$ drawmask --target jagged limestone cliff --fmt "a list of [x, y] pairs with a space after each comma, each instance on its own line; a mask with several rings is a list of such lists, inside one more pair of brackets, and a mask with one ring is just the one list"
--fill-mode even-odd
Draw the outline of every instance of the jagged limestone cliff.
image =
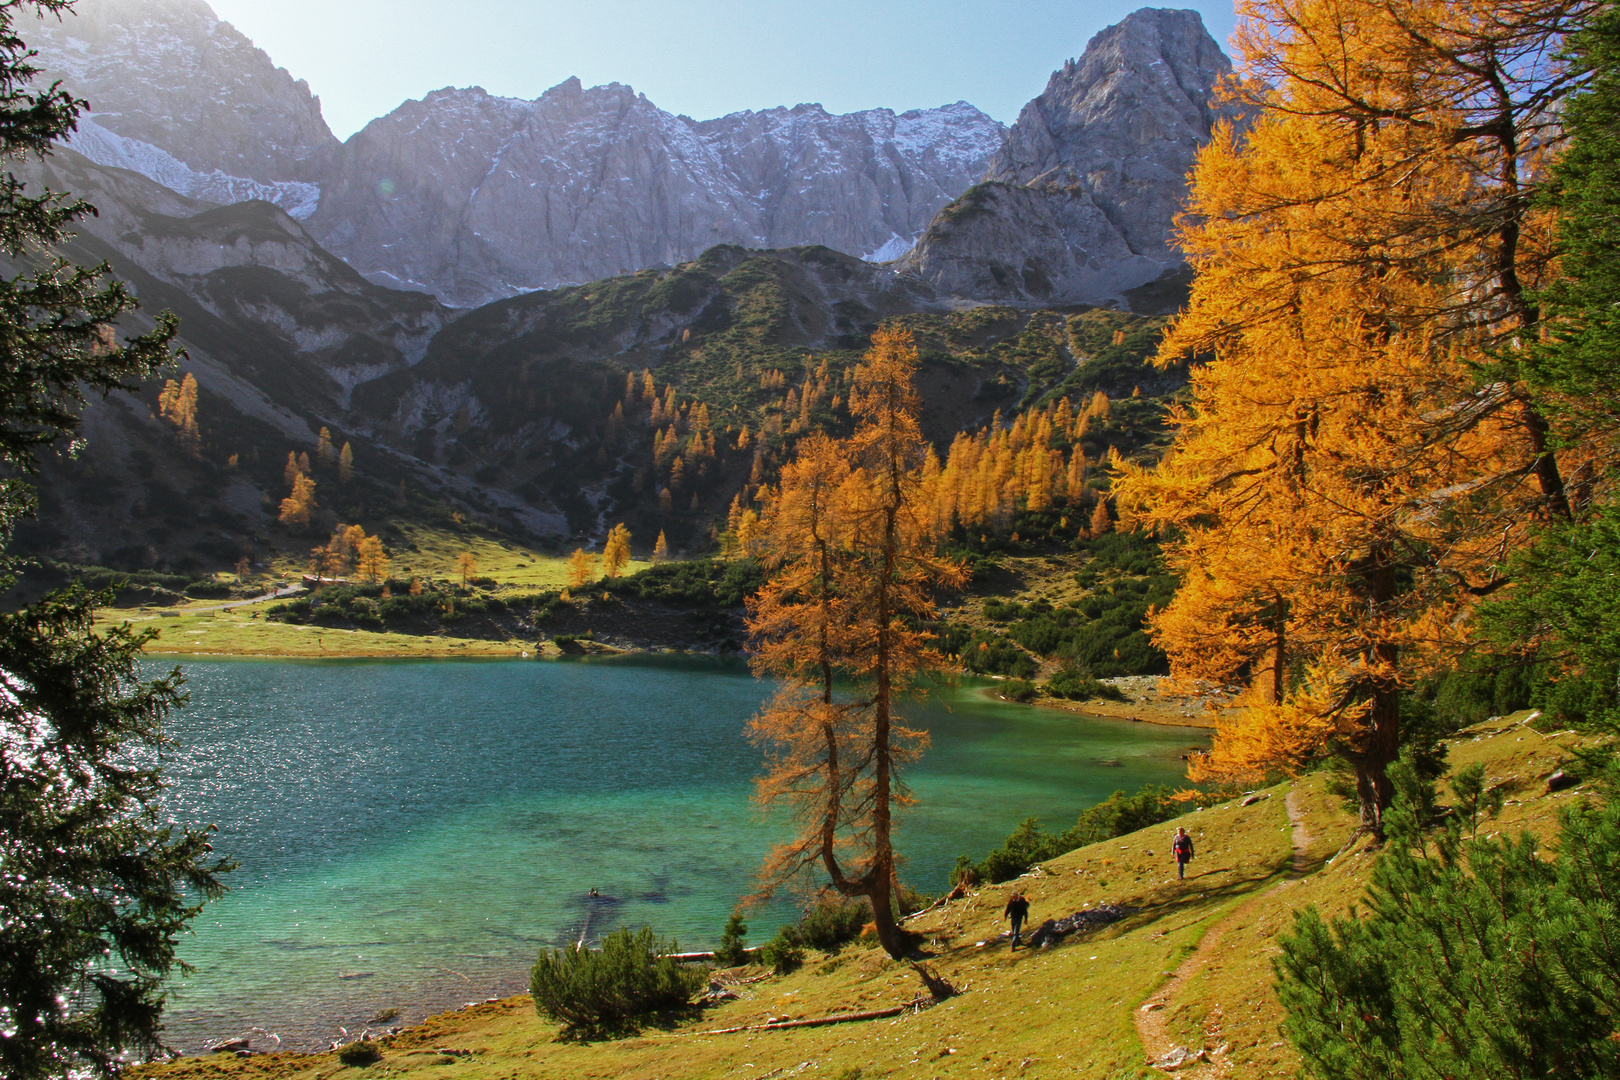
[[976, 299], [1031, 302], [1103, 302], [1178, 271], [1182, 262], [1173, 245], [1173, 219], [1185, 196], [1185, 176], [1219, 117], [1212, 90], [1232, 66], [1193, 10], [1142, 9], [1093, 37], [1081, 58], [1054, 73], [1045, 91], [1025, 107], [982, 182], [943, 210], [901, 265], [947, 293]]

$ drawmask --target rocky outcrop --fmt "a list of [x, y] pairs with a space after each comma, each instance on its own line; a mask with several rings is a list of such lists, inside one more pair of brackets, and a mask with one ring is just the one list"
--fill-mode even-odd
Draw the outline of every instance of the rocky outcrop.
[[280, 181], [319, 182], [339, 144], [322, 119], [318, 98], [231, 25], [219, 20], [203, 0], [77, 0], [70, 14], [18, 20], [17, 30], [38, 53], [44, 80], [61, 80], [69, 91], [89, 101], [93, 121], [100, 129], [159, 150], [195, 172], [269, 183]]
[[1212, 90], [1232, 66], [1192, 10], [1142, 9], [1093, 37], [1081, 58], [1054, 73], [1045, 91], [1026, 106], [990, 166], [984, 182], [944, 209], [901, 265], [947, 293], [979, 299], [1031, 302], [1105, 301], [1179, 271], [1181, 260], [1173, 244], [1173, 219], [1185, 199], [1185, 177], [1219, 117]]
[[377, 287], [315, 242], [297, 221], [271, 203], [259, 200], [224, 206], [182, 197], [139, 174], [100, 166], [63, 147], [42, 162], [28, 162], [19, 172], [27, 180], [55, 190], [70, 190], [96, 207], [98, 214], [82, 219], [75, 228], [108, 246], [121, 273], [148, 275], [181, 292], [187, 300], [234, 329], [241, 342], [212, 344], [221, 356], [248, 355], [272, 341], [324, 375], [311, 389], [324, 385], [338, 402], [358, 383], [422, 359], [431, 336], [446, 324], [450, 313], [428, 296]]
[[836, 116], [815, 105], [740, 113], [702, 122], [666, 113], [625, 85], [586, 88], [572, 78], [532, 102], [494, 97], [477, 88], [440, 90], [375, 121], [344, 145], [310, 226], [320, 240], [378, 283], [432, 291], [450, 303], [470, 306], [518, 293], [684, 261], [720, 242], [759, 248], [822, 244], [850, 254], [890, 257], [903, 251], [937, 211], [979, 177], [1001, 140], [1002, 127], [966, 103], [900, 114], [879, 110]]

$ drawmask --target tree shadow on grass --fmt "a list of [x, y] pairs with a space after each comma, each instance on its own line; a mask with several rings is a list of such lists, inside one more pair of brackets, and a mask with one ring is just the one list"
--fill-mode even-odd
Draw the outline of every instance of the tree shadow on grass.
[[697, 1002], [683, 1008], [664, 1010], [623, 1019], [613, 1024], [590, 1027], [562, 1027], [554, 1042], [588, 1044], [595, 1042], [606, 1042], [636, 1037], [650, 1029], [668, 1033], [701, 1019], [708, 1003]]
[[[1268, 883], [1287, 879], [1291, 866], [1291, 859], [1284, 856], [1263, 872], [1227, 879], [1219, 884], [1201, 885], [1198, 877], [1186, 879], [1183, 884], [1191, 886], [1183, 893], [1154, 901], [1142, 895], [1111, 902], [1122, 908], [1131, 909], [1130, 913], [1119, 920], [1070, 932], [1055, 940], [1050, 947], [1096, 940], [1105, 935], [1121, 936], [1149, 928], [1166, 918], [1205, 909], [1212, 911], [1235, 899], [1259, 894]], [[1207, 872], [1199, 877], [1229, 872], [1227, 867]], [[1039, 953], [1045, 949], [1034, 948], [1027, 953]]]

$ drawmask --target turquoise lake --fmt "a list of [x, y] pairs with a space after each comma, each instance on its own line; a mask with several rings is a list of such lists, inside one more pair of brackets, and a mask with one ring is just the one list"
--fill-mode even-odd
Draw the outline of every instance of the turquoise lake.
[[[217, 849], [240, 860], [227, 897], [203, 911], [181, 953], [197, 970], [171, 991], [168, 1039], [186, 1050], [221, 1036], [252, 1035], [255, 1048], [319, 1046], [396, 1008], [404, 1023], [444, 1008], [522, 990], [538, 948], [647, 924], [689, 948], [708, 948], [782, 826], [759, 815], [748, 797], [762, 758], [742, 730], [769, 690], [736, 662], [642, 658], [581, 661], [183, 661], [192, 705], [171, 718], [167, 807], [182, 822], [218, 824]], [[905, 708], [910, 722], [930, 729], [933, 748], [906, 773], [919, 801], [898, 820], [905, 879], [926, 891], [941, 891], [957, 853], [980, 857], [1026, 815], [1059, 827], [1115, 790], [1181, 779], [1184, 753], [1206, 743], [1206, 733], [1012, 705], [984, 696], [982, 682], [966, 680]], [[750, 914], [752, 942], [764, 941], [795, 909], [783, 903]]]

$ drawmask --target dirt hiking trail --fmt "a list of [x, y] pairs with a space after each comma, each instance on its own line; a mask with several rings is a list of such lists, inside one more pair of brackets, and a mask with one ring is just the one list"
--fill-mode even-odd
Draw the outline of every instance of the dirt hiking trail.
[[[1169, 979], [1152, 994], [1134, 1014], [1135, 1026], [1150, 1066], [1189, 1080], [1223, 1080], [1231, 1075], [1230, 1062], [1223, 1053], [1208, 1054], [1202, 1049], [1190, 1050], [1181, 1046], [1170, 1036], [1168, 1019], [1173, 1012], [1173, 1006], [1188, 981], [1221, 950], [1226, 931], [1262, 900], [1283, 889], [1290, 888], [1312, 872], [1313, 861], [1310, 855], [1311, 836], [1305, 825], [1304, 811], [1297, 802], [1295, 792], [1290, 791], [1285, 798], [1285, 808], [1292, 827], [1290, 871], [1287, 878], [1241, 903], [1218, 921], [1203, 935], [1194, 951], [1176, 969]], [[1215, 1043], [1220, 1041], [1216, 1031], [1206, 1033]]]

